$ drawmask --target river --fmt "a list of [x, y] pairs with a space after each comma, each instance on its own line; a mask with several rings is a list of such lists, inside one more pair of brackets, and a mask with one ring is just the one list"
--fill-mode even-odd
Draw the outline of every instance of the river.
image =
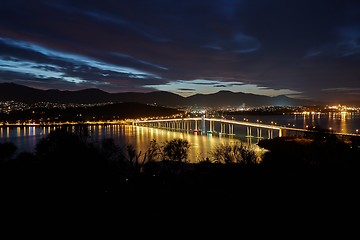
[[261, 122], [265, 124], [275, 124], [283, 126], [288, 126], [298, 128], [307, 128], [307, 126], [313, 126], [317, 125], [324, 129], [332, 130], [332, 131], [340, 133], [358, 133], [360, 130], [360, 112], [355, 112], [351, 113], [351, 112], [336, 113], [332, 112], [333, 113], [319, 113], [297, 114], [275, 115], [237, 115], [233, 117], [237, 120], [242, 120], [246, 119], [250, 122]]
[[[90, 140], [98, 144], [103, 139], [112, 137], [118, 146], [123, 147], [130, 144], [134, 146], [137, 151], [145, 152], [151, 140], [155, 139], [161, 145], [170, 140], [177, 138], [185, 139], [190, 143], [189, 156], [189, 161], [194, 162], [207, 158], [211, 158], [211, 152], [217, 146], [221, 144], [237, 144], [241, 141], [248, 145], [250, 141], [245, 141], [245, 131], [235, 129], [236, 137], [219, 137], [205, 134], [205, 135], [190, 133], [177, 132], [160, 129], [126, 125], [89, 125]], [[290, 115], [276, 115], [266, 116], [244, 115], [232, 116], [237, 120], [242, 120], [246, 119], [250, 122], [260, 122], [268, 124], [271, 123], [279, 125], [301, 128], [312, 125], [318, 125], [323, 128], [327, 129], [331, 128], [334, 131], [339, 132], [356, 133], [360, 128], [360, 117], [359, 113], [345, 114], [335, 114], [312, 114]], [[37, 142], [48, 135], [52, 131], [57, 127], [51, 126], [30, 126], [8, 127], [4, 126], [0, 128], [0, 143], [5, 142], [13, 142], [18, 148], [18, 152], [25, 151], [34, 152]], [[256, 151], [261, 151], [256, 144], [252, 144]], [[257, 139], [253, 139], [251, 143], [256, 143]]]
[[[222, 137], [222, 138], [210, 135], [197, 135], [193, 133], [184, 133], [144, 127], [140, 127], [128, 125], [89, 125], [89, 140], [96, 144], [100, 143], [102, 139], [110, 138], [114, 139], [114, 141], [120, 148], [124, 148], [128, 145], [132, 144], [139, 153], [140, 150], [143, 154], [147, 150], [151, 140], [156, 139], [158, 144], [162, 145], [167, 141], [178, 138], [186, 140], [190, 143], [189, 156], [189, 162], [197, 162], [211, 156], [211, 152], [217, 145], [226, 144], [233, 144], [240, 143], [239, 139]], [[52, 131], [57, 128], [48, 126], [44, 127], [40, 126], [22, 126], [20, 127], [0, 127], [0, 142], [13, 142], [18, 148], [18, 152], [25, 151], [34, 152], [37, 142], [48, 135]]]

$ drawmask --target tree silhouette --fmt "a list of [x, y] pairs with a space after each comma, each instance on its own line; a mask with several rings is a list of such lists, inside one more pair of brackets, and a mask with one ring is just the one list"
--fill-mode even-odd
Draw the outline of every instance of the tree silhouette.
[[151, 140], [148, 148], [145, 154], [146, 154], [147, 162], [151, 162], [157, 160], [158, 160], [159, 157], [161, 153], [160, 150], [160, 148], [155, 139]]
[[39, 170], [38, 175], [43, 178], [43, 183], [47, 185], [47, 187], [64, 190], [77, 189], [77, 191], [88, 190], [92, 188], [97, 189], [102, 182], [102, 176], [104, 169], [103, 161], [106, 160], [99, 149], [83, 140], [80, 136], [70, 132], [65, 129], [60, 128], [52, 132], [45, 138], [41, 140], [36, 146], [36, 150], [35, 155], [39, 162]]
[[238, 145], [228, 145], [222, 144], [224, 145], [219, 145], [215, 147], [215, 150], [211, 152], [212, 157], [214, 158], [214, 162], [225, 163], [225, 164], [234, 163], [252, 164], [256, 164], [257, 162], [257, 157], [256, 152], [252, 149], [242, 144]]
[[10, 142], [3, 142], [5, 143], [0, 143], [0, 160], [8, 160], [12, 158], [12, 157], [15, 153], [17, 149], [16, 145], [14, 143]]
[[163, 158], [165, 158], [162, 160], [171, 160], [181, 162], [186, 162], [188, 157], [188, 149], [190, 148], [190, 144], [187, 140], [179, 139], [174, 139], [170, 141], [166, 141], [165, 144], [162, 149]]

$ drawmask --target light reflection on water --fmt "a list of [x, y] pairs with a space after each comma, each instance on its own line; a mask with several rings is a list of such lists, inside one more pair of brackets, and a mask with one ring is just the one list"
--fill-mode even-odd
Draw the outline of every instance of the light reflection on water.
[[[189, 156], [189, 161], [196, 162], [211, 156], [210, 152], [217, 146], [221, 144], [233, 144], [240, 143], [239, 139], [211, 136], [213, 135], [199, 135], [195, 133], [184, 133], [152, 128], [132, 126], [128, 125], [93, 125], [88, 127], [90, 140], [96, 144], [100, 144], [103, 139], [109, 138], [113, 138], [115, 143], [121, 148], [124, 148], [130, 144], [134, 146], [138, 153], [141, 151], [143, 153], [148, 149], [150, 141], [155, 139], [158, 144], [162, 145], [167, 141], [177, 138], [186, 140], [190, 143]], [[18, 152], [25, 151], [33, 152], [38, 141], [43, 138], [56, 129], [56, 127], [38, 127], [32, 126], [30, 127], [10, 127], [0, 128], [0, 142], [10, 141], [17, 145], [18, 149]], [[71, 129], [74, 131], [76, 127], [72, 126]]]
[[143, 127], [111, 125], [112, 126], [92, 127], [91, 137], [94, 142], [98, 142], [102, 139], [107, 138], [113, 138], [116, 144], [122, 147], [130, 144], [134, 146], [137, 151], [141, 151], [143, 153], [148, 149], [150, 141], [155, 139], [158, 144], [162, 145], [167, 141], [178, 138], [186, 140], [190, 143], [189, 156], [189, 160], [192, 162], [196, 162], [204, 159], [207, 157], [212, 158], [210, 153], [217, 145], [224, 144], [233, 144], [240, 143], [239, 139], [227, 138], [221, 138], [210, 135], [198, 135], [195, 133], [189, 133], [170, 131], [159, 129]]
[[307, 126], [311, 126], [318, 125], [322, 128], [327, 129], [331, 129], [336, 132], [343, 133], [356, 133], [356, 129], [360, 130], [360, 113], [356, 112], [350, 113], [331, 112], [329, 113], [301, 114], [281, 115], [258, 116], [254, 115], [240, 115], [234, 116], [236, 120], [241, 120], [245, 118], [249, 119], [249, 122], [255, 122], [260, 119], [264, 124], [271, 124], [272, 121], [278, 125], [287, 126], [292, 126], [298, 128], [307, 128]]
[[[88, 125], [90, 137], [92, 142], [100, 143], [102, 139], [109, 138], [113, 138], [116, 144], [123, 148], [129, 144], [133, 145], [137, 151], [144, 153], [147, 149], [151, 140], [155, 139], [161, 145], [172, 139], [179, 138], [188, 140], [191, 146], [189, 150], [189, 160], [193, 162], [201, 160], [210, 157], [210, 153], [218, 144], [232, 144], [239, 143], [239, 138], [245, 140], [244, 136], [246, 130], [239, 127], [235, 127], [236, 138], [222, 137], [192, 133], [177, 132], [160, 129], [118, 125]], [[272, 121], [279, 125], [288, 126], [290, 125], [299, 128], [305, 128], [309, 125], [319, 125], [323, 128], [327, 129], [331, 127], [335, 132], [344, 132], [353, 133], [360, 129], [360, 118], [359, 113], [355, 113], [351, 114], [347, 113], [330, 113], [328, 114], [293, 115], [255, 116], [244, 116], [251, 122], [255, 122], [260, 119], [264, 123], [268, 124]], [[9, 127], [0, 127], [0, 142], [11, 141], [18, 147], [18, 152], [25, 151], [33, 152], [38, 141], [46, 136], [57, 127], [53, 126], [29, 126]], [[248, 138], [253, 144], [258, 141], [254, 138]], [[240, 115], [234, 118], [241, 120], [245, 117]], [[75, 131], [75, 126], [71, 126], [71, 130]], [[220, 125], [215, 127], [219, 129]], [[251, 145], [256, 148], [256, 145]]]

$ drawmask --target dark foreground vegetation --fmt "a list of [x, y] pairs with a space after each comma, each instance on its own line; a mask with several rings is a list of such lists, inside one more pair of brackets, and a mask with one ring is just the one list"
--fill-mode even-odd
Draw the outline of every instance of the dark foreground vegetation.
[[195, 209], [204, 215], [215, 210], [224, 214], [238, 208], [249, 212], [252, 208], [269, 209], [275, 214], [277, 206], [292, 205], [291, 209], [296, 211], [305, 206], [322, 206], [335, 199], [345, 200], [349, 204], [357, 194], [359, 180], [360, 143], [357, 138], [348, 143], [341, 141], [332, 135], [315, 135], [304, 138], [278, 138], [260, 141], [258, 145], [269, 150], [260, 161], [253, 150], [245, 146], [218, 146], [213, 152], [211, 158], [202, 160], [198, 163], [188, 163], [187, 154], [190, 145], [186, 140], [176, 139], [161, 145], [154, 140], [150, 142], [147, 152], [139, 152], [132, 146], [117, 146], [112, 139], [105, 139], [102, 143], [97, 145], [88, 141], [86, 131], [81, 129], [73, 134], [60, 129], [53, 132], [39, 142], [34, 153], [23, 152], [16, 155], [16, 147], [11, 143], [0, 143], [0, 181], [2, 194], [26, 194], [32, 196], [47, 194], [71, 195], [86, 194], [101, 194], [114, 201], [114, 199], [126, 201], [130, 209], [138, 212], [149, 211], [153, 214], [187, 214]]

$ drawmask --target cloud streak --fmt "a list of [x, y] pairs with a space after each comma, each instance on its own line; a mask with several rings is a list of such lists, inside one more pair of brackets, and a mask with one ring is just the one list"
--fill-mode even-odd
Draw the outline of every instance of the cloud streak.
[[0, 82], [12, 81], [43, 88], [78, 89], [91, 86], [112, 92], [166, 90], [185, 95], [191, 92], [183, 89], [192, 89], [196, 92], [203, 93], [221, 89], [228, 90], [239, 90], [268, 95], [281, 94], [300, 94], [305, 97], [327, 101], [333, 98], [326, 89], [340, 89], [345, 86], [353, 91], [336, 91], [337, 98], [349, 101], [356, 101], [360, 72], [360, 3], [353, 1], [330, 0], [325, 4], [321, 0], [288, 2], [277, 0], [272, 1], [258, 0], [215, 0], [211, 1], [193, 0], [178, 1], [172, 0], [104, 1], [86, 0], [72, 1], [58, 0], [20, 1], [3, 0], [0, 10]]

